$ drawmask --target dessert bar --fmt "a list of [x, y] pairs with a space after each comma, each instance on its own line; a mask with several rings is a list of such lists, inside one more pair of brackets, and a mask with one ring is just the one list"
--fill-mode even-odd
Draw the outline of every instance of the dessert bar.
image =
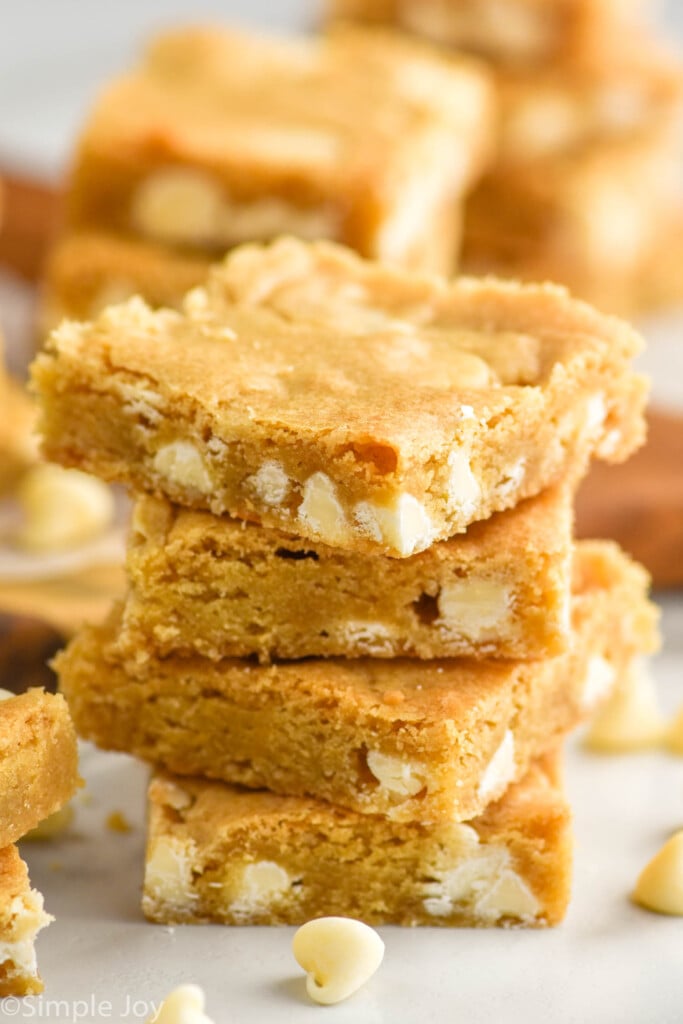
[[502, 661], [386, 659], [313, 659], [262, 666], [246, 660], [169, 657], [138, 662], [123, 655], [118, 644], [119, 616], [116, 612], [103, 627], [86, 627], [54, 663], [80, 735], [107, 749], [126, 751], [180, 774], [199, 775], [291, 795], [310, 795], [366, 813], [388, 815], [395, 820], [464, 820], [478, 814], [526, 772], [532, 760], [546, 751], [605, 697], [636, 655], [654, 649], [657, 639], [655, 608], [646, 600], [647, 574], [608, 543], [582, 544], [576, 562], [572, 645], [568, 653], [536, 662]]
[[33, 689], [17, 696], [8, 695], [0, 701], [0, 849], [9, 846], [63, 805], [75, 792], [79, 784], [76, 736], [66, 703], [62, 696]]
[[41, 397], [44, 450], [48, 458], [145, 491], [161, 493], [180, 504], [233, 515], [339, 548], [408, 557], [581, 470], [592, 454], [614, 462], [624, 459], [642, 442], [646, 384], [631, 368], [642, 341], [628, 325], [599, 314], [554, 287], [465, 279], [451, 282], [366, 262], [334, 244], [283, 239], [269, 246], [244, 246], [211, 271], [206, 287], [190, 292], [181, 311], [152, 310], [139, 299], [108, 309], [93, 324], [62, 323], [34, 364], [34, 384]]
[[492, 84], [480, 66], [467, 58], [439, 55], [426, 45], [386, 31], [342, 28], [318, 39], [269, 39], [212, 27], [167, 32], [153, 40], [140, 66], [108, 87], [96, 105], [80, 141], [68, 194], [67, 223], [73, 229], [102, 229], [215, 257], [241, 242], [268, 239], [286, 233], [309, 239], [328, 238], [342, 242], [369, 257], [450, 273], [458, 252], [461, 200], [490, 157], [494, 128]]
[[142, 660], [157, 655], [198, 653], [210, 658], [258, 656], [261, 661], [319, 656], [380, 657], [416, 656], [425, 659], [461, 656], [477, 657], [532, 658], [557, 654], [566, 648], [570, 633], [569, 612], [572, 487], [553, 488], [424, 551], [405, 559], [359, 555], [293, 537], [259, 525], [181, 508], [161, 498], [140, 497], [134, 511], [127, 558], [129, 586], [122, 618], [121, 644]]
[[333, 915], [357, 918], [372, 924], [467, 926], [554, 925], [563, 917], [569, 896], [572, 846], [569, 811], [559, 775], [559, 754], [552, 754], [534, 765], [523, 780], [477, 818], [465, 824], [450, 822], [430, 826], [359, 814], [320, 801], [250, 791], [220, 783], [156, 774], [149, 787], [149, 829], [143, 900], [145, 916], [158, 923], [300, 924], [314, 917]]

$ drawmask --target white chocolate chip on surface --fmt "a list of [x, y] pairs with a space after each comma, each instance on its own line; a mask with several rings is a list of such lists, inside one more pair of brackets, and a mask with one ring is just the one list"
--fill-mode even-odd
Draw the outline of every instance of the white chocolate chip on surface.
[[510, 588], [500, 581], [476, 578], [455, 580], [442, 586], [438, 599], [439, 618], [437, 625], [473, 641], [479, 640], [492, 630], [503, 632], [509, 623], [511, 601]]
[[500, 796], [515, 777], [515, 750], [514, 737], [512, 731], [507, 729], [499, 746], [490, 760], [482, 776], [478, 790], [478, 795], [481, 799], [492, 800]]
[[279, 461], [269, 459], [263, 463], [255, 474], [247, 478], [246, 483], [249, 488], [253, 490], [260, 500], [272, 507], [276, 507], [284, 503], [290, 491], [290, 480]]
[[638, 878], [633, 894], [633, 900], [648, 909], [667, 915], [683, 916], [683, 830], [675, 833], [664, 845], [644, 869]]
[[156, 1010], [148, 1019], [146, 1024], [213, 1024], [212, 1020], [204, 1013], [205, 1003], [205, 996], [203, 991], [199, 986], [191, 984], [185, 984], [173, 990]]
[[586, 747], [597, 752], [623, 752], [655, 746], [661, 742], [665, 734], [665, 723], [659, 707], [655, 683], [642, 660], [637, 660], [626, 671], [608, 702], [600, 709], [590, 725], [585, 741]]
[[397, 757], [370, 750], [367, 755], [367, 766], [382, 788], [397, 796], [405, 798], [414, 796], [422, 790], [425, 785], [424, 770], [422, 765], [405, 761]]
[[41, 554], [66, 550], [87, 542], [104, 533], [113, 521], [115, 509], [112, 491], [101, 481], [78, 470], [65, 468], [44, 462], [27, 471], [18, 489], [17, 496], [24, 521], [16, 533], [16, 543], [25, 550]]
[[162, 446], [155, 454], [153, 462], [154, 470], [173, 483], [183, 487], [189, 487], [195, 489], [204, 494], [210, 493], [212, 489], [211, 477], [200, 452], [190, 441], [178, 440]]
[[327, 917], [309, 921], [298, 929], [293, 938], [292, 949], [297, 962], [307, 974], [306, 987], [308, 994], [315, 1002], [325, 1005], [335, 1004], [351, 996], [372, 977], [382, 963], [385, 946], [377, 932], [362, 922], [351, 918]]

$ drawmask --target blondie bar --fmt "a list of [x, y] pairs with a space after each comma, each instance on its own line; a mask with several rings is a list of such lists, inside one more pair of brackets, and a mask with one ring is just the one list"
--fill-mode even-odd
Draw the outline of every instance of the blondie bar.
[[[652, 278], [669, 274], [672, 222], [681, 223], [679, 148], [658, 132], [654, 137], [613, 139], [560, 155], [556, 154], [527, 165], [504, 168], [491, 174], [476, 191], [467, 208], [464, 259], [465, 268], [472, 273], [494, 272], [526, 280], [557, 280], [602, 308], [631, 315], [661, 290]], [[663, 272], [657, 254], [667, 254]]]
[[330, 19], [347, 18], [379, 24], [393, 24], [441, 44], [472, 51], [502, 63], [521, 64], [584, 60], [587, 53], [601, 53], [604, 59], [618, 48], [624, 30], [638, 24], [643, 0], [505, 0], [328, 0]]
[[550, 490], [482, 523], [473, 524], [464, 535], [440, 543], [408, 559], [360, 556], [321, 544], [307, 543], [273, 529], [180, 508], [163, 499], [144, 497], [136, 504], [126, 566], [130, 583], [123, 614], [120, 643], [142, 660], [157, 655], [198, 653], [210, 658], [258, 656], [261, 661], [319, 656], [370, 657], [416, 656], [424, 659], [460, 656], [522, 658], [544, 657], [565, 650], [569, 637], [569, 612], [572, 488]]
[[166, 247], [101, 231], [84, 231], [66, 235], [56, 243], [47, 260], [44, 279], [40, 329], [45, 336], [65, 318], [80, 320], [93, 319], [107, 306], [140, 294], [153, 308], [164, 307], [179, 308], [187, 291], [203, 282], [207, 276], [211, 263], [206, 256], [178, 254]]
[[44, 912], [42, 895], [30, 887], [27, 868], [14, 845], [8, 845], [0, 849], [0, 997], [33, 995], [42, 992], [43, 985], [37, 970], [34, 942], [38, 931], [50, 923], [52, 918]]
[[107, 310], [92, 324], [63, 323], [34, 364], [34, 383], [41, 396], [45, 454], [51, 459], [126, 483], [139, 490], [161, 493], [180, 504], [249, 519], [340, 548], [408, 557], [553, 484], [595, 455], [619, 462], [642, 442], [645, 384], [630, 365], [642, 342], [630, 327], [571, 300], [560, 288], [461, 279], [451, 283], [366, 262], [334, 244], [283, 239], [269, 247], [244, 246], [211, 271], [206, 287], [189, 293], [182, 311], [152, 311], [139, 299]]
[[0, 700], [0, 848], [6, 847], [20, 838], [59, 808], [73, 795], [79, 784], [76, 736], [66, 703], [62, 696], [34, 689], [23, 694]]
[[420, 43], [381, 30], [339, 29], [320, 39], [266, 39], [212, 27], [182, 30], [162, 35], [152, 43], [141, 66], [110, 86], [100, 99], [81, 138], [68, 195], [68, 223], [72, 229], [102, 229], [217, 257], [240, 242], [268, 239], [286, 233], [309, 239], [330, 238], [347, 244], [365, 256], [448, 273], [453, 269], [459, 242], [460, 201], [489, 158], [494, 130], [493, 88], [485, 71], [467, 58], [440, 55]]
[[646, 601], [646, 574], [608, 544], [581, 545], [575, 568], [574, 641], [568, 653], [536, 662], [407, 659], [307, 660], [263, 666], [236, 659], [214, 662], [200, 657], [151, 659], [142, 664], [125, 657], [117, 643], [118, 615], [102, 627], [84, 629], [54, 663], [80, 735], [107, 749], [126, 751], [180, 774], [199, 775], [291, 795], [311, 795], [368, 814], [387, 814], [394, 820], [465, 820], [478, 814], [526, 772], [532, 760], [551, 747], [605, 695], [636, 654], [656, 646], [655, 609]]
[[278, 796], [264, 791], [252, 792], [225, 784], [156, 774], [149, 787], [149, 830], [143, 901], [145, 916], [158, 923], [299, 924], [317, 916], [350, 916], [374, 924], [469, 926], [553, 925], [562, 920], [569, 897], [572, 849], [570, 814], [559, 776], [559, 755], [554, 754], [533, 765], [523, 781], [510, 788], [503, 798], [467, 824], [447, 821], [431, 826], [416, 822], [396, 823], [386, 818], [360, 814], [308, 798]]

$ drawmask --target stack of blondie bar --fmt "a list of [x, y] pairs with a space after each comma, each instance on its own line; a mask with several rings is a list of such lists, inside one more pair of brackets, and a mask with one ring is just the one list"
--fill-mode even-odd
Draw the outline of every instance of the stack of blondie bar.
[[154, 39], [139, 66], [110, 85], [99, 100], [82, 134], [67, 191], [64, 233], [46, 268], [45, 322], [54, 325], [64, 316], [86, 319], [110, 303], [138, 293], [154, 306], [178, 306], [185, 292], [203, 280], [212, 261], [240, 242], [268, 240], [285, 233], [306, 239], [333, 239], [368, 257], [391, 261], [403, 266], [450, 273], [458, 263], [464, 199], [492, 160], [495, 128], [493, 83], [482, 65], [471, 58], [440, 55], [430, 47], [389, 32], [339, 28], [318, 39], [271, 39], [214, 28], [171, 31]]
[[331, 16], [395, 25], [449, 48], [475, 53], [487, 59], [498, 86], [500, 105], [498, 161], [468, 204], [465, 226], [465, 265], [471, 272], [492, 271], [529, 280], [557, 280], [601, 307], [629, 313], [654, 302], [681, 298], [680, 250], [683, 238], [680, 179], [683, 70], [646, 23], [640, 0], [386, 0], [331, 0]]
[[128, 556], [129, 592], [102, 626], [85, 628], [58, 659], [57, 669], [80, 734], [105, 748], [129, 752], [157, 766], [151, 785], [144, 911], [160, 922], [297, 923], [325, 913], [407, 924], [548, 925], [561, 919], [568, 899], [571, 834], [559, 765], [561, 740], [657, 642], [645, 573], [609, 543], [572, 544], [572, 489], [592, 457], [622, 460], [642, 441], [644, 386], [630, 364], [641, 343], [630, 328], [571, 299], [559, 288], [462, 279], [454, 283], [368, 262], [333, 244], [286, 240], [237, 248], [177, 310], [154, 311], [139, 298], [106, 310], [93, 323], [64, 322], [34, 365], [47, 456], [127, 484], [137, 495]]

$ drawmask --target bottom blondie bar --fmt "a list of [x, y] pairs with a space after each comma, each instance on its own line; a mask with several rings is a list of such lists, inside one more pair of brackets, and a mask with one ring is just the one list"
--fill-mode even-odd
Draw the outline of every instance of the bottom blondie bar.
[[32, 995], [42, 991], [43, 986], [37, 970], [34, 942], [39, 930], [51, 922], [52, 918], [44, 912], [42, 894], [30, 888], [27, 868], [14, 845], [8, 845], [0, 850], [0, 997]]
[[534, 765], [525, 778], [480, 816], [467, 823], [426, 826], [413, 822], [398, 824], [382, 817], [362, 815], [314, 800], [247, 791], [224, 784], [157, 774], [149, 788], [149, 832], [143, 901], [145, 916], [158, 923], [299, 924], [313, 917], [330, 915], [353, 916], [373, 924], [472, 926], [552, 925], [562, 920], [569, 897], [572, 847], [569, 811], [559, 776], [559, 754], [552, 754]]

